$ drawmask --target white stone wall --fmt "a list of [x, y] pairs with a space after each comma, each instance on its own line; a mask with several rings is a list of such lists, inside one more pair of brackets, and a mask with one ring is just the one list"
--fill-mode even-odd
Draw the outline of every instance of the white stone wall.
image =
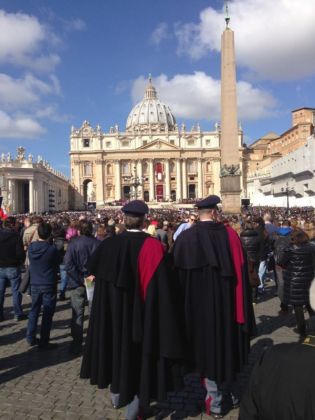
[[247, 189], [248, 195], [253, 205], [265, 205], [287, 207], [287, 191], [289, 196], [289, 203], [290, 207], [299, 206], [315, 206], [315, 136], [311, 135], [308, 139], [306, 144], [293, 152], [276, 160], [266, 172], [253, 174], [248, 178], [247, 185]]

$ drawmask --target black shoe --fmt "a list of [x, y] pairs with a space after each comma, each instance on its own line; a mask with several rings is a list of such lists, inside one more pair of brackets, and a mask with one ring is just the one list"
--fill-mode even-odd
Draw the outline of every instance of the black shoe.
[[47, 351], [52, 350], [58, 347], [58, 344], [57, 343], [53, 343], [47, 342], [49, 343], [39, 343], [38, 348], [39, 351]]
[[60, 293], [59, 296], [59, 300], [61, 301], [65, 301], [66, 300], [65, 293]]
[[25, 314], [21, 314], [23, 315], [15, 316], [14, 315], [14, 320], [17, 321], [22, 321], [28, 319], [28, 316]]

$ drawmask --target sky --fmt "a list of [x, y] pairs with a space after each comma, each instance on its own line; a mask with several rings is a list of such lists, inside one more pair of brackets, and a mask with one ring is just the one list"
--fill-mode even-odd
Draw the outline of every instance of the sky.
[[[203, 130], [210, 131], [220, 118], [220, 38], [225, 26], [224, 0], [66, 0], [0, 0], [0, 152], [15, 154], [18, 146], [24, 146], [27, 154], [40, 155], [56, 169], [69, 176], [69, 139], [71, 126], [79, 128], [86, 119], [94, 128], [98, 123], [106, 133], [117, 123], [123, 132], [131, 108], [142, 99], [149, 74], [151, 74], [160, 99], [170, 106], [179, 124], [185, 121], [187, 128], [199, 122]], [[291, 127], [291, 110], [303, 107], [315, 107], [315, 0], [233, 0], [229, 1], [230, 27], [234, 30], [237, 68], [238, 114], [244, 133], [244, 141], [249, 144], [270, 131], [280, 134]]]

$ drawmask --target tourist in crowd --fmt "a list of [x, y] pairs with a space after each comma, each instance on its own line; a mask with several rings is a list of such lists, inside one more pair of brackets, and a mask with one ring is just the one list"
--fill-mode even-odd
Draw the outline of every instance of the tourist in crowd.
[[309, 292], [311, 283], [314, 278], [315, 266], [314, 267], [315, 249], [314, 245], [310, 242], [306, 233], [301, 230], [294, 230], [291, 235], [291, 242], [290, 247], [286, 248], [278, 261], [279, 265], [283, 267], [284, 293], [283, 300], [285, 304], [293, 305], [296, 318], [297, 330], [301, 338], [305, 337], [306, 333], [306, 328], [304, 314], [304, 305], [311, 316], [315, 315], [310, 305], [309, 298]]
[[87, 266], [88, 260], [91, 255], [96, 249], [100, 243], [92, 234], [93, 230], [92, 223], [82, 218], [78, 227], [78, 237], [73, 238], [69, 243], [64, 259], [65, 269], [68, 276], [68, 288], [70, 291], [71, 306], [72, 310], [71, 329], [72, 342], [70, 346], [70, 351], [74, 354], [79, 354], [82, 348], [83, 336], [84, 309], [86, 301], [86, 293], [84, 280], [89, 274]]
[[151, 236], [157, 238], [157, 236], [156, 225], [151, 223], [148, 227], [147, 229], [147, 233]]
[[24, 230], [23, 237], [23, 244], [26, 251], [32, 241], [36, 241], [39, 239], [37, 229], [40, 223], [44, 222], [43, 221], [42, 217], [35, 215], [30, 220], [30, 225]]
[[157, 238], [158, 239], [159, 239], [167, 251], [168, 251], [169, 247], [168, 228], [168, 221], [164, 221], [160, 220], [158, 221]]
[[254, 219], [254, 224], [255, 228], [258, 232], [260, 237], [261, 248], [260, 253], [260, 261], [259, 266], [258, 273], [260, 280], [260, 284], [257, 289], [260, 294], [264, 293], [265, 286], [265, 282], [267, 277], [268, 265], [268, 257], [271, 252], [271, 244], [269, 236], [265, 228], [265, 223], [263, 217], [259, 217]]
[[277, 284], [277, 294], [280, 301], [280, 307], [279, 314], [283, 315], [287, 314], [289, 309], [288, 304], [284, 303], [284, 289], [283, 270], [279, 262], [282, 260], [285, 250], [290, 246], [291, 242], [291, 236], [293, 229], [291, 228], [291, 224], [289, 220], [283, 220], [281, 226], [277, 230], [275, 235], [274, 246], [274, 251], [275, 265]]
[[249, 271], [249, 280], [252, 287], [253, 293], [252, 292], [253, 299], [253, 303], [257, 303], [257, 288], [260, 283], [259, 279], [258, 274], [259, 265], [261, 260], [261, 253], [263, 249], [264, 245], [264, 241], [262, 237], [259, 233], [255, 228], [252, 222], [247, 221], [242, 225], [242, 230], [240, 234], [240, 238], [244, 249], [246, 253]]
[[52, 241], [58, 252], [59, 262], [60, 283], [59, 294], [59, 300], [64, 301], [66, 298], [66, 290], [68, 282], [68, 277], [65, 268], [64, 262], [64, 258], [67, 248], [66, 233], [62, 225], [57, 223], [52, 223]]
[[197, 216], [193, 213], [191, 214], [190, 215], [188, 221], [181, 224], [177, 229], [173, 236], [173, 240], [176, 241], [176, 240], [181, 233], [190, 228], [197, 222]]
[[119, 223], [115, 225], [115, 231], [116, 235], [118, 235], [122, 233], [126, 230], [125, 225], [121, 223]]
[[4, 313], [3, 309], [7, 282], [9, 282], [11, 286], [13, 303], [14, 317], [16, 321], [24, 320], [28, 317], [23, 313], [22, 304], [22, 295], [19, 290], [21, 279], [21, 266], [24, 262], [25, 258], [25, 253], [20, 235], [16, 232], [15, 227], [16, 219], [11, 216], [2, 221], [3, 225], [0, 231], [0, 321], [4, 321]]
[[264, 227], [266, 231], [270, 238], [277, 232], [277, 227], [273, 222], [273, 217], [271, 213], [270, 212], [266, 212], [263, 217], [265, 223]]
[[114, 225], [108, 225], [107, 227], [106, 225], [105, 232], [105, 239], [111, 238], [112, 237], [116, 235], [116, 226]]
[[79, 236], [78, 235], [78, 224], [77, 220], [73, 220], [75, 221], [70, 222], [70, 227], [69, 225], [66, 231], [66, 239], [68, 242], [75, 237]]
[[101, 224], [102, 225], [97, 226], [97, 228], [95, 234], [96, 239], [100, 241], [104, 240], [106, 236], [106, 233], [105, 226]]
[[199, 373], [206, 391], [205, 404], [206, 413], [218, 419], [226, 415], [227, 411], [238, 404], [238, 400], [235, 394], [231, 392], [230, 386], [247, 361], [250, 337], [254, 330], [254, 318], [248, 280], [246, 263], [238, 235], [232, 228], [217, 222], [218, 204], [221, 199], [217, 196], [211, 196], [197, 203], [200, 221], [196, 223], [195, 227], [182, 232], [175, 242], [173, 250], [174, 262], [180, 282], [183, 286], [182, 294], [185, 305], [185, 313], [184, 317], [186, 329], [187, 353], [192, 370]]
[[[38, 240], [32, 242], [28, 249], [32, 303], [29, 315], [26, 336], [26, 340], [30, 346], [38, 344], [41, 350], [46, 350], [55, 346], [49, 342], [53, 316], [55, 311], [57, 294], [57, 274], [60, 260], [57, 249], [48, 242], [50, 242], [52, 229], [50, 224], [43, 222], [37, 226]], [[39, 341], [36, 337], [37, 323], [41, 308], [43, 308], [42, 320], [41, 324]]]

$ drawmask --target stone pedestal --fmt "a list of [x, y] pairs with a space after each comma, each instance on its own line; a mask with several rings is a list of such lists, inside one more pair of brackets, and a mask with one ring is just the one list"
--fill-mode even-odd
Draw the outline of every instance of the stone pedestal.
[[221, 178], [221, 191], [222, 207], [223, 213], [228, 214], [239, 214], [241, 206], [240, 199], [240, 194], [241, 190], [240, 183], [240, 175], [234, 176], [225, 176]]

